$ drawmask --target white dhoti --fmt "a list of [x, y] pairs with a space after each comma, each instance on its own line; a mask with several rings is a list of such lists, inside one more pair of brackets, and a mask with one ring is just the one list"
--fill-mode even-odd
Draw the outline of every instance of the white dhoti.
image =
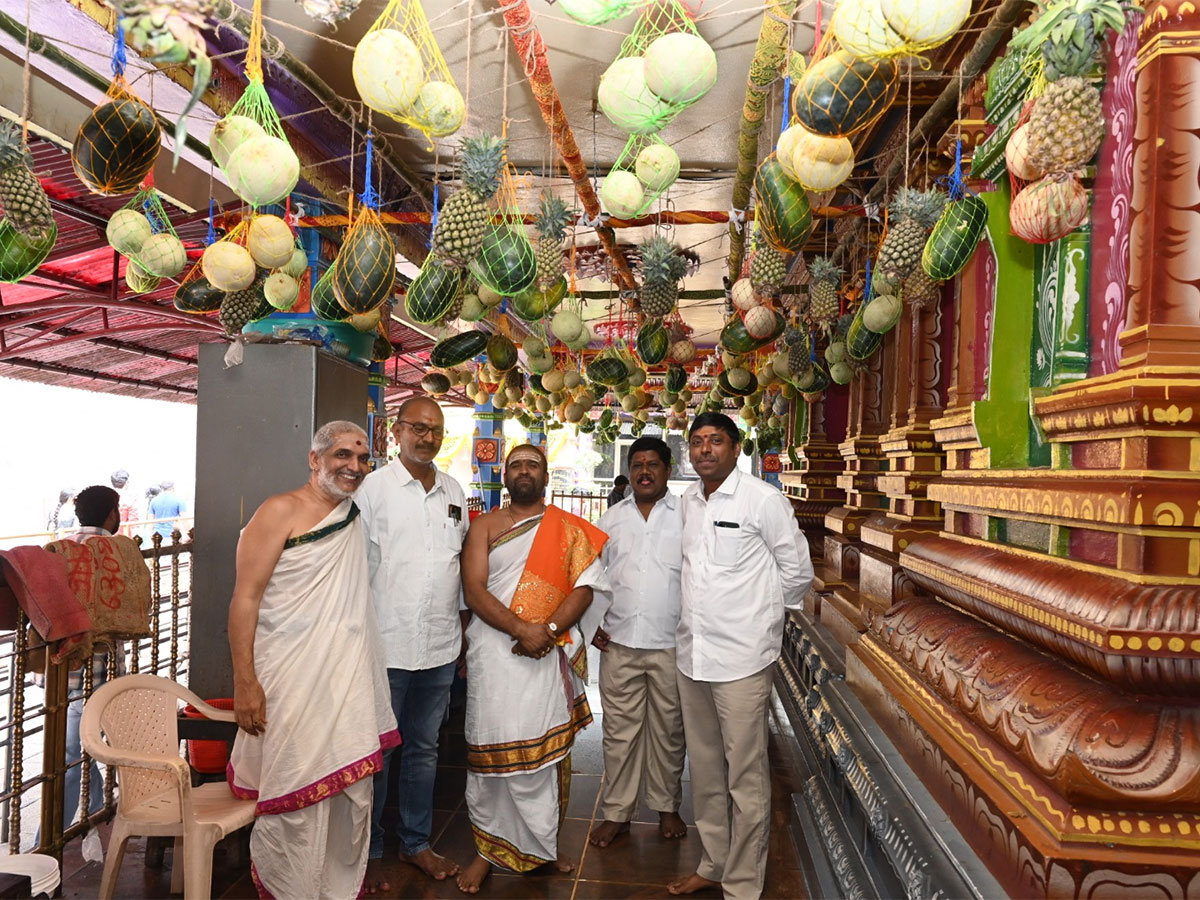
[[[570, 628], [572, 642], [537, 660], [514, 654], [512, 638], [474, 616], [468, 626], [466, 739], [468, 746], [466, 801], [478, 852], [490, 862], [522, 873], [557, 859], [557, 834], [569, 798], [570, 768], [569, 755], [576, 733], [592, 721], [582, 677], [575, 671], [586, 658], [586, 647], [579, 627]], [[488, 591], [509, 606], [526, 564], [541, 516], [524, 522], [497, 538], [489, 549]], [[608, 588], [598, 556], [575, 580], [574, 587]]]
[[226, 775], [236, 796], [257, 800], [257, 819], [251, 839], [252, 873], [262, 897], [357, 898], [365, 873], [369, 840], [372, 775], [381, 768], [382, 748], [399, 743], [369, 592], [364, 536], [356, 507], [346, 499], [309, 533], [288, 540], [262, 597], [255, 639], [255, 670], [266, 697], [266, 731], [260, 736], [238, 733]]

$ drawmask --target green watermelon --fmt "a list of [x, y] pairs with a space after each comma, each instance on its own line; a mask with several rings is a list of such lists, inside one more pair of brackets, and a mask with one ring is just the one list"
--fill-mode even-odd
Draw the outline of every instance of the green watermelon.
[[983, 200], [976, 196], [968, 194], [960, 199], [947, 204], [926, 241], [922, 255], [922, 268], [929, 277], [936, 281], [944, 281], [954, 277], [963, 269], [973, 254], [986, 228], [988, 219], [988, 209]]
[[479, 253], [470, 263], [471, 272], [484, 284], [503, 296], [513, 297], [527, 290], [535, 281], [537, 273], [536, 255], [523, 227], [501, 224], [491, 228], [486, 235]]
[[335, 295], [344, 308], [355, 314], [365, 313], [375, 309], [391, 296], [395, 279], [395, 247], [385, 228], [376, 222], [366, 222], [352, 227], [338, 254], [333, 286]]
[[768, 337], [760, 339], [756, 339], [747, 332], [741, 317], [735, 314], [727, 323], [721, 332], [720, 341], [721, 346], [733, 353], [738, 354], [750, 353], [776, 340], [782, 333], [786, 324], [784, 318], [776, 311], [772, 310], [776, 320], [776, 326]]
[[152, 169], [160, 149], [161, 130], [153, 110], [140, 99], [128, 92], [122, 92], [111, 100], [93, 109], [83, 121], [75, 138], [71, 153], [73, 167], [78, 177], [95, 193], [111, 196], [133, 192]]
[[510, 307], [515, 315], [524, 321], [535, 321], [544, 317], [554, 310], [562, 301], [566, 294], [567, 284], [565, 277], [547, 291], [540, 290], [535, 284], [510, 298]]
[[615, 386], [628, 379], [628, 371], [623, 361], [615, 357], [597, 357], [587, 368], [587, 376], [589, 380], [595, 383], [607, 386]]
[[447, 393], [452, 387], [450, 380], [443, 372], [433, 372], [429, 372], [422, 378], [421, 383], [422, 388], [428, 393], [434, 395], [441, 395]]
[[598, 423], [598, 426], [605, 431], [611, 427], [615, 420], [615, 415], [611, 407], [605, 407], [600, 416]]
[[446, 266], [431, 253], [427, 258], [421, 270], [408, 289], [405, 300], [405, 309], [410, 319], [421, 324], [430, 324], [441, 320], [454, 303], [461, 289], [465, 275], [462, 269]]
[[859, 361], [866, 360], [882, 345], [883, 335], [872, 331], [866, 328], [863, 319], [864, 306], [860, 305], [849, 327], [845, 341], [846, 354], [851, 358]]
[[668, 369], [665, 381], [665, 389], [672, 394], [677, 394], [686, 388], [687, 384], [687, 373], [681, 366], [675, 365], [671, 365]]
[[770, 244], [781, 252], [794, 253], [802, 249], [812, 230], [812, 216], [806, 190], [786, 175], [774, 154], [770, 154], [760, 165], [755, 176], [754, 185], [757, 202], [755, 216], [762, 233]]
[[331, 321], [347, 321], [351, 315], [347, 310], [338, 303], [333, 290], [333, 280], [336, 267], [336, 263], [330, 266], [320, 278], [312, 289], [310, 304], [312, 312], [319, 318]]
[[489, 336], [483, 331], [471, 330], [447, 337], [435, 344], [430, 353], [430, 365], [440, 368], [447, 368], [462, 364], [484, 352], [487, 347]]
[[542, 375], [539, 373], [530, 373], [528, 377], [528, 382], [529, 388], [533, 393], [544, 396], [549, 394], [542, 382]]
[[660, 320], [654, 320], [640, 327], [637, 335], [636, 342], [637, 353], [643, 363], [648, 366], [657, 365], [665, 359], [670, 349], [670, 337]]
[[488, 360], [495, 369], [500, 372], [506, 372], [514, 367], [518, 360], [517, 348], [511, 340], [502, 334], [496, 333], [487, 340], [486, 351]]
[[191, 313], [209, 313], [219, 310], [221, 304], [225, 297], [225, 292], [214, 287], [202, 276], [194, 280], [179, 285], [174, 296], [174, 306], [181, 311]]
[[895, 59], [868, 60], [855, 57], [846, 50], [838, 50], [808, 68], [795, 86], [792, 95], [793, 112], [805, 128], [817, 134], [832, 137], [849, 136], [871, 124], [891, 106], [899, 90], [899, 70]]
[[15, 229], [6, 217], [0, 221], [0, 283], [16, 283], [36, 270], [48, 256], [55, 245], [57, 234], [57, 226], [52, 226], [41, 240], [30, 240]]
[[808, 394], [819, 393], [830, 385], [830, 378], [827, 372], [819, 362], [814, 362], [811, 368], [802, 376], [796, 380], [795, 386], [802, 392]]

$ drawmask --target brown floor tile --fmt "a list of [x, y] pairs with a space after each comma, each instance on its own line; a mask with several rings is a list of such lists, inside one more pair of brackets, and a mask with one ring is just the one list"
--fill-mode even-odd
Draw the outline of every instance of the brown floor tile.
[[456, 811], [462, 807], [464, 800], [467, 771], [465, 767], [457, 767], [442, 765], [438, 767], [433, 794], [433, 810]]
[[[685, 823], [691, 826], [695, 826], [691, 786], [690, 782], [684, 781], [682, 785], [682, 798], [678, 812]], [[635, 814], [633, 821], [637, 822], [658, 824], [659, 820], [658, 812], [650, 808], [643, 797]]]
[[[574, 897], [578, 900], [657, 900], [661, 898], [671, 900], [671, 896], [666, 889], [666, 883], [622, 883], [582, 880], [577, 883]], [[721, 892], [717, 890], [700, 892], [690, 895], [698, 900], [722, 897]]]
[[588, 846], [580, 878], [590, 881], [624, 883], [622, 884], [657, 882], [665, 884], [681, 874], [694, 870], [699, 861], [701, 851], [698, 838], [693, 831], [683, 840], [667, 840], [661, 837], [656, 824], [633, 823], [629, 834], [622, 836], [604, 849]]
[[787, 868], [769, 864], [765, 881], [763, 895], [763, 900], [804, 900], [807, 896], [802, 875], [798, 869]]
[[601, 784], [601, 776], [593, 775], [573, 774], [571, 780], [570, 797], [568, 806], [567, 817], [590, 820], [592, 816]]

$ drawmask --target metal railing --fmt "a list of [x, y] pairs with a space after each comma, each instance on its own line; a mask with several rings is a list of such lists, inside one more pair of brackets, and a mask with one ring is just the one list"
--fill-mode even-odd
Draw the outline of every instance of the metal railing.
[[594, 524], [598, 521], [607, 509], [607, 494], [575, 491], [553, 491], [551, 497], [551, 502], [563, 510], [585, 519]]
[[[103, 807], [95, 813], [87, 813], [93, 767], [87, 754], [68, 764], [66, 757], [67, 716], [71, 702], [84, 703], [93, 691], [94, 657], [82, 667], [82, 700], [68, 700], [68, 672], [65, 665], [39, 659], [31, 642], [33, 635], [23, 614], [19, 616], [16, 631], [0, 631], [0, 765], [5, 777], [0, 798], [0, 842], [6, 843], [10, 853], [37, 851], [61, 858], [63, 845], [111, 816], [115, 810], [114, 771], [105, 765]], [[154, 532], [147, 543], [137, 537], [151, 575], [151, 637], [125, 641], [109, 651], [107, 671], [114, 671], [114, 654], [123, 655], [128, 672], [157, 674], [187, 684], [188, 640], [190, 624], [192, 536], [190, 529], [186, 539], [176, 529], [167, 541]], [[80, 766], [79, 808], [63, 815], [66, 774]], [[33, 682], [34, 670], [45, 677], [42, 686]], [[73, 825], [69, 822], [78, 812], [80, 820]]]

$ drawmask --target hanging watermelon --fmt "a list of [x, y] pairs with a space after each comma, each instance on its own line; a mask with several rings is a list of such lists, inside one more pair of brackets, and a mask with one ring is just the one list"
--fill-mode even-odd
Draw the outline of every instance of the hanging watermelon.
[[756, 217], [762, 233], [774, 248], [783, 252], [799, 252], [803, 247], [812, 229], [811, 209], [805, 189], [799, 183], [787, 177], [775, 154], [771, 154], [759, 166], [755, 176], [754, 185], [757, 202]]
[[883, 335], [867, 328], [863, 320], [865, 304], [859, 306], [849, 327], [845, 340], [845, 352], [850, 358], [861, 361], [866, 360], [882, 345]]
[[351, 315], [337, 300], [333, 288], [333, 281], [336, 268], [336, 264], [329, 267], [312, 288], [310, 300], [311, 311], [319, 318], [331, 321], [347, 321]]
[[989, 210], [983, 200], [976, 196], [969, 194], [948, 204], [927, 238], [922, 255], [922, 267], [927, 276], [937, 281], [948, 280], [958, 274], [971, 258], [986, 228]]
[[433, 371], [425, 374], [420, 382], [422, 387], [428, 394], [439, 396], [448, 392], [452, 386], [450, 379], [442, 372]]
[[670, 337], [660, 320], [654, 320], [641, 326], [637, 334], [636, 345], [638, 356], [645, 365], [652, 366], [661, 363], [666, 357], [670, 349]]
[[420, 272], [409, 287], [405, 300], [405, 309], [410, 319], [421, 324], [429, 324], [441, 320], [456, 300], [461, 290], [465, 275], [462, 269], [447, 266], [431, 253], [426, 259]]
[[174, 302], [175, 308], [181, 311], [191, 313], [210, 313], [218, 310], [225, 296], [225, 292], [218, 289], [201, 276], [190, 281], [186, 281], [178, 286], [174, 296]]
[[503, 334], [495, 333], [487, 340], [486, 353], [488, 361], [497, 372], [506, 372], [511, 369], [517, 364], [518, 358], [517, 349], [513, 341]]
[[109, 100], [93, 109], [81, 124], [74, 141], [71, 154], [74, 171], [90, 190], [101, 195], [117, 195], [134, 191], [152, 169], [160, 149], [161, 130], [153, 110], [132, 92], [123, 76], [117, 76], [108, 90]]
[[390, 236], [372, 208], [362, 207], [338, 254], [333, 285], [335, 296], [348, 311], [357, 314], [368, 312], [378, 307], [391, 296], [395, 278], [395, 249]]
[[890, 107], [899, 90], [899, 70], [895, 59], [871, 60], [857, 58], [845, 50], [838, 50], [807, 69], [792, 94], [793, 112], [805, 128], [814, 133], [831, 137], [849, 136], [871, 124]]
[[675, 365], [671, 365], [668, 370], [665, 381], [665, 388], [669, 393], [677, 394], [686, 388], [687, 384], [687, 373], [681, 366]]
[[480, 252], [470, 263], [470, 269], [480, 281], [501, 295], [510, 297], [521, 293], [534, 284], [537, 274], [537, 265], [535, 251], [526, 234], [523, 227], [503, 224], [491, 228], [485, 236]]
[[587, 376], [589, 380], [595, 383], [607, 386], [615, 386], [628, 379], [628, 371], [623, 361], [616, 357], [609, 357], [597, 357], [587, 368]]
[[448, 368], [462, 364], [484, 352], [487, 348], [489, 336], [485, 332], [473, 330], [450, 336], [438, 342], [430, 352], [430, 364], [439, 368]]
[[52, 224], [39, 239], [30, 239], [16, 230], [7, 217], [0, 219], [0, 283], [16, 283], [36, 270], [48, 256], [55, 245], [57, 234], [57, 226]]
[[565, 277], [544, 292], [535, 284], [510, 298], [510, 308], [517, 317], [528, 322], [536, 321], [544, 317], [557, 308], [566, 295], [567, 284]]
[[806, 394], [816, 394], [830, 386], [831, 380], [827, 371], [819, 362], [814, 362], [813, 366], [803, 375], [796, 379], [795, 385], [797, 389]]
[[771, 310], [776, 320], [776, 325], [768, 337], [760, 339], [754, 338], [749, 334], [741, 317], [735, 314], [727, 323], [722, 330], [720, 338], [720, 345], [734, 354], [742, 354], [749, 353], [764, 346], [779, 337], [783, 332], [786, 322], [777, 311]]

